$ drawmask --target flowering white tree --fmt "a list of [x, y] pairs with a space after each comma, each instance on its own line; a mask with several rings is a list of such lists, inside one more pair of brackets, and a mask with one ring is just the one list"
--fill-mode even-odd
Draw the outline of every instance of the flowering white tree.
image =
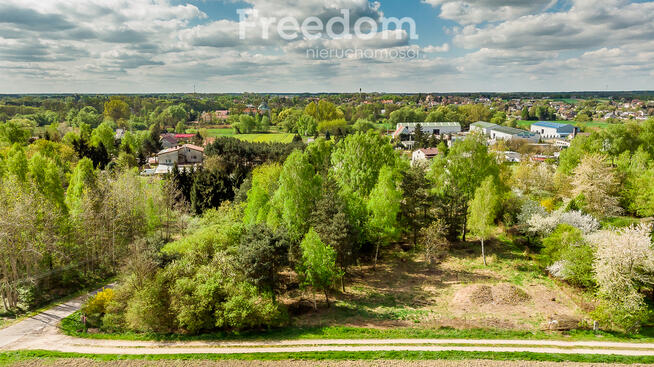
[[647, 307], [645, 303], [643, 294], [638, 291], [640, 286], [654, 284], [654, 251], [650, 236], [651, 226], [643, 224], [613, 231], [599, 231], [586, 238], [596, 246], [596, 257], [593, 265], [597, 283], [599, 287], [598, 291], [604, 302], [597, 315], [614, 324], [629, 330], [638, 328], [647, 315]]
[[606, 161], [604, 156], [596, 154], [584, 156], [574, 172], [571, 194], [575, 197], [583, 196], [584, 200], [584, 209], [590, 213], [600, 216], [616, 215], [622, 212], [617, 195], [616, 195], [619, 190], [619, 181], [616, 176], [613, 168]]
[[530, 232], [542, 235], [547, 235], [554, 231], [559, 224], [567, 224], [581, 230], [583, 234], [588, 234], [598, 230], [600, 226], [599, 222], [591, 215], [584, 214], [579, 211], [573, 211], [565, 212], [564, 209], [559, 209], [550, 214], [544, 213], [534, 213], [527, 222]]

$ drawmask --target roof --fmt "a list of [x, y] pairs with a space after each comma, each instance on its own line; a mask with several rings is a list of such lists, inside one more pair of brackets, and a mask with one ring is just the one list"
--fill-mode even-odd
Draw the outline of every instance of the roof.
[[180, 149], [185, 148], [196, 150], [202, 152], [204, 151], [204, 148], [191, 144], [185, 144], [183, 145], [166, 149], [159, 152], [156, 154], [159, 155], [164, 154], [180, 150]]
[[177, 140], [174, 136], [169, 134], [166, 134], [161, 136], [161, 140], [164, 140], [169, 142], [172, 144], [177, 144]]
[[398, 129], [401, 125], [402, 126], [410, 128], [415, 128], [419, 123], [423, 128], [426, 127], [460, 127], [460, 124], [457, 122], [407, 122], [405, 123], [398, 123], [397, 125]]
[[562, 127], [568, 126], [572, 126], [573, 125], [553, 122], [547, 121], [539, 121], [537, 122], [532, 124], [532, 126], [538, 126], [542, 127], [558, 129]]
[[525, 130], [504, 126], [497, 125], [497, 126], [491, 128], [491, 131], [495, 131], [507, 134], [514, 135], [526, 135], [533, 136], [537, 134]]
[[194, 134], [175, 134], [174, 137], [178, 139], [183, 138], [192, 138], [196, 135]]
[[482, 128], [490, 128], [495, 127], [500, 125], [498, 125], [493, 123], [481, 121], [479, 121], [474, 123], [473, 123], [469, 126], [472, 126]]
[[425, 156], [434, 156], [439, 154], [438, 148], [424, 148], [420, 149], [417, 149], [422, 152], [425, 154]]

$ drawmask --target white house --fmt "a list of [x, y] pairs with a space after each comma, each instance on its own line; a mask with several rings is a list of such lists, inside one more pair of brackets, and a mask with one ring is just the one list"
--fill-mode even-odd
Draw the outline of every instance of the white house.
[[423, 148], [417, 150], [412, 153], [412, 159], [411, 164], [413, 165], [430, 160], [437, 156], [439, 152], [437, 148]]
[[184, 145], [160, 151], [157, 155], [159, 165], [166, 165], [173, 166], [174, 164], [185, 165], [201, 164], [203, 161], [203, 155], [204, 149], [200, 147], [190, 144], [184, 144]]
[[414, 134], [418, 125], [420, 125], [422, 131], [426, 136], [433, 135], [442, 136], [461, 132], [461, 125], [457, 122], [425, 122], [421, 123], [417, 122], [417, 123], [398, 123], [396, 129], [393, 134], [393, 138], [399, 139], [402, 144], [408, 148], [412, 147], [414, 143]]
[[531, 132], [538, 133], [544, 138], [550, 139], [553, 138], [565, 138], [574, 137], [579, 132], [577, 127], [569, 124], [564, 124], [547, 121], [538, 121], [540, 122], [533, 123], [530, 128]]

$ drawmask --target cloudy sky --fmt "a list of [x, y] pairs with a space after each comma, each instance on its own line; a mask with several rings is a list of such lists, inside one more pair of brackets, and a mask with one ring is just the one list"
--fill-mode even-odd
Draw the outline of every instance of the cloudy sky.
[[[357, 90], [391, 92], [525, 91], [624, 90], [654, 89], [654, 1], [598, 0], [159, 0], [0, 0], [0, 93], [117, 93], [190, 92], [195, 87], [198, 92], [351, 92]], [[327, 35], [329, 20], [342, 15], [345, 8], [348, 12], [350, 33], [359, 19], [364, 35], [348, 37], [343, 28], [344, 22], [334, 21], [334, 35]], [[384, 31], [383, 20], [393, 17], [413, 19], [415, 30], [406, 22], [398, 29], [392, 26]], [[297, 30], [292, 23], [280, 24], [287, 15], [312, 27], [323, 22], [323, 28]], [[316, 57], [306, 50], [329, 50], [333, 55]], [[355, 50], [358, 54], [342, 57], [344, 50]]]

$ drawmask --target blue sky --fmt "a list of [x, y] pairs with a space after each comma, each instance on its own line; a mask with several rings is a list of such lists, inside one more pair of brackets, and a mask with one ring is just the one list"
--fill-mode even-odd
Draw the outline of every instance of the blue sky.
[[[654, 2], [618, 0], [184, 0], [5, 0], [0, 3], [0, 93], [117, 93], [190, 92], [194, 87], [200, 92], [348, 92], [354, 91], [405, 92], [545, 91], [653, 89], [654, 81], [654, 19]], [[317, 17], [325, 24], [344, 10], [349, 11], [351, 25], [365, 17], [375, 24], [377, 32], [372, 36], [331, 37], [323, 31], [318, 39], [310, 39], [297, 28], [294, 37], [284, 39], [278, 30], [280, 19], [290, 15], [300, 24], [309, 17]], [[383, 17], [408, 17], [414, 20], [418, 39], [411, 39], [407, 23], [402, 30], [382, 31]], [[247, 9], [245, 23], [239, 23], [238, 9]], [[245, 24], [250, 25], [245, 38], [239, 37], [239, 28]], [[332, 52], [318, 57], [308, 55], [309, 50]], [[276, 19], [264, 27], [261, 21]]]

